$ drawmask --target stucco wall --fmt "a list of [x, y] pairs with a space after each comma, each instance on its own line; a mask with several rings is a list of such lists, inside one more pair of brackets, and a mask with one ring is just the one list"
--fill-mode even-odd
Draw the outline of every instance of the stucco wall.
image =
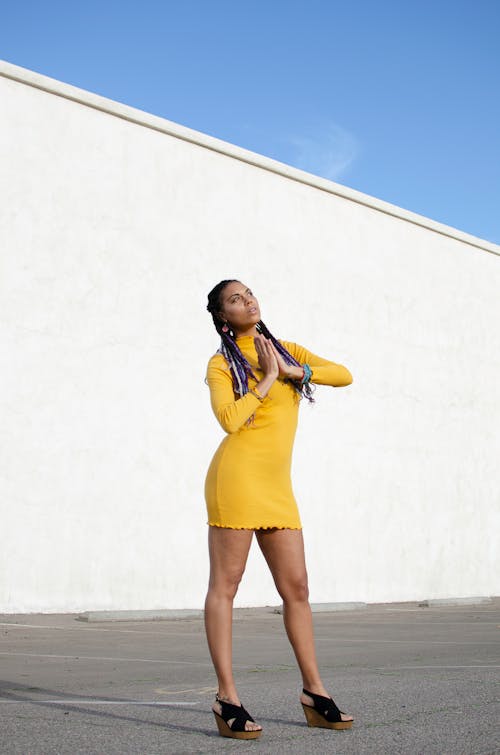
[[[348, 366], [355, 380], [348, 388], [317, 387], [315, 408], [303, 402], [294, 454], [293, 481], [303, 520], [313, 602], [390, 601], [499, 593], [500, 330], [499, 326], [500, 248], [385, 203], [152, 116], [4, 63], [0, 64], [1, 121], [1, 230], [0, 323], [2, 366], [0, 612], [202, 607], [207, 579], [206, 526], [203, 486], [206, 469], [223, 433], [211, 412], [204, 368], [219, 342], [206, 309], [206, 294], [220, 278], [235, 277], [252, 286], [261, 303], [263, 319], [274, 334]], [[255, 544], [236, 605], [259, 605], [280, 603]]]

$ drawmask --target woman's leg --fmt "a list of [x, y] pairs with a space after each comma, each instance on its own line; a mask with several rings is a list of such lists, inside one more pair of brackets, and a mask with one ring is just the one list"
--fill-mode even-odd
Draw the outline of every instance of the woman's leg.
[[[283, 615], [286, 631], [294, 651], [303, 678], [303, 687], [318, 695], [329, 696], [319, 675], [314, 642], [314, 634], [311, 609], [308, 601], [309, 593], [302, 530], [277, 529], [256, 531], [257, 540], [270, 569], [278, 591], [283, 600]], [[302, 702], [311, 705], [313, 700], [302, 693]], [[342, 720], [351, 720], [352, 716], [342, 715]]]
[[[238, 705], [240, 702], [234, 681], [232, 667], [232, 619], [233, 601], [244, 572], [254, 530], [238, 530], [209, 526], [209, 535], [210, 579], [205, 604], [205, 625], [208, 644], [218, 681], [218, 694], [220, 698]], [[261, 729], [256, 723], [247, 722], [245, 729], [250, 730]], [[213, 707], [216, 712], [221, 712], [219, 703], [215, 703]]]

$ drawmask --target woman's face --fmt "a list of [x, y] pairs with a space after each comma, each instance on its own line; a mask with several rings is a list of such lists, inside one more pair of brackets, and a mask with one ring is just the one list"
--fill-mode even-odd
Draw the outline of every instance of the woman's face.
[[250, 289], [245, 285], [238, 281], [229, 283], [223, 290], [221, 296], [221, 307], [220, 314], [223, 320], [228, 322], [236, 334], [243, 333], [251, 328], [261, 320], [260, 308], [257, 300]]

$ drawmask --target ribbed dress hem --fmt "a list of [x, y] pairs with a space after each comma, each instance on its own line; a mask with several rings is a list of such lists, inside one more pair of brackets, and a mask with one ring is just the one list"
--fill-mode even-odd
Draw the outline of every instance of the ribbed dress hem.
[[300, 530], [303, 528], [300, 526], [274, 525], [263, 525], [241, 526], [235, 526], [208, 521], [208, 525], [220, 528], [235, 530], [262, 530], [281, 529]]

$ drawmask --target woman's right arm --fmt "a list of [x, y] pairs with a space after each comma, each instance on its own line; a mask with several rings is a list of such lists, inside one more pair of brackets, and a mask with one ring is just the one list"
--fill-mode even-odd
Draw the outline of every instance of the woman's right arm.
[[[223, 356], [215, 355], [208, 363], [206, 380], [210, 389], [211, 404], [215, 415], [224, 430], [228, 433], [233, 433], [239, 430], [243, 425], [256, 410], [261, 401], [254, 393], [249, 392], [235, 400], [231, 373]], [[264, 374], [262, 379], [255, 386], [256, 391], [262, 398], [266, 396], [279, 374], [278, 364], [270, 345], [262, 335], [258, 335], [255, 339], [255, 345], [258, 357], [259, 365]]]
[[[213, 411], [219, 423], [226, 433], [233, 433], [238, 431], [259, 406], [261, 402], [255, 394], [249, 392], [235, 400], [231, 375], [229, 368], [225, 369], [221, 360], [212, 357], [208, 365], [206, 379], [210, 389], [210, 398]], [[255, 387], [263, 398], [269, 389], [270, 385], [265, 390], [264, 379]]]

